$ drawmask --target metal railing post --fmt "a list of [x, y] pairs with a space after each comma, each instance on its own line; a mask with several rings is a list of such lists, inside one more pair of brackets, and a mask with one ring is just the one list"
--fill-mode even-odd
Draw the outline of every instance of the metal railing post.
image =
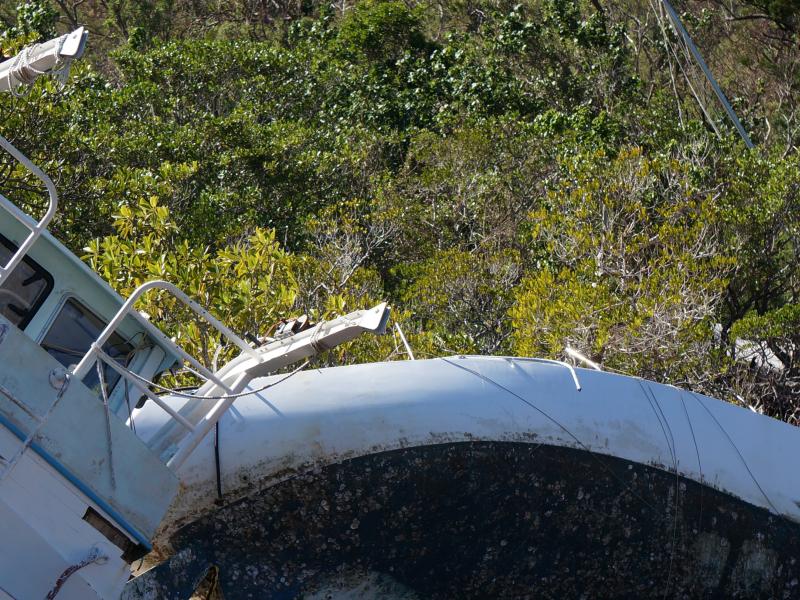
[[122, 377], [134, 385], [137, 389], [160, 407], [185, 428], [191, 432], [195, 431], [195, 426], [167, 404], [143, 384], [135, 378], [130, 376], [126, 369], [122, 368], [113, 358], [98, 348], [95, 348], [98, 357], [103, 363], [107, 364]]
[[49, 198], [49, 205], [45, 215], [36, 223], [12, 203], [3, 197], [0, 203], [14, 218], [30, 230], [30, 232], [6, 265], [0, 265], [0, 284], [9, 275], [22, 260], [52, 219], [56, 212], [58, 204], [58, 195], [54, 184], [48, 176], [5, 138], [0, 135], [0, 146], [16, 160], [41, 181], [43, 182], [47, 190]]
[[[146, 320], [133, 310], [134, 305], [143, 294], [152, 289], [164, 289], [186, 305], [198, 315], [205, 320], [221, 334], [244, 352], [252, 356], [257, 356], [256, 352], [245, 342], [189, 297], [173, 284], [162, 280], [154, 280], [140, 285], [130, 296], [107, 325], [95, 342], [97, 348], [102, 348], [112, 334], [129, 314], [145, 327], [145, 329], [179, 357], [189, 362], [205, 377], [219, 385], [224, 385], [216, 379], [215, 375], [185, 351], [166, 337], [160, 330]], [[91, 348], [72, 371], [75, 376], [82, 379], [89, 371], [96, 359], [96, 352]]]

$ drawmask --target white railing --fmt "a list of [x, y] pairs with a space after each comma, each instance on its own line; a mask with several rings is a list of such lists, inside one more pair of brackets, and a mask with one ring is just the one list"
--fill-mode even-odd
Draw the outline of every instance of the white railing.
[[120, 364], [103, 350], [104, 345], [125, 319], [129, 316], [135, 319], [153, 339], [159, 342], [165, 350], [189, 364], [197, 375], [228, 393], [233, 391], [211, 371], [169, 338], [133, 308], [143, 294], [154, 289], [164, 290], [205, 320], [229, 342], [236, 346], [245, 354], [254, 357], [258, 356], [253, 348], [173, 284], [162, 280], [154, 280], [140, 285], [125, 302], [101, 333], [81, 360], [72, 370], [72, 375], [82, 380], [99, 361], [107, 365], [130, 383], [140, 392], [166, 412], [179, 424], [191, 433], [197, 433], [197, 427], [149, 389], [148, 384]]
[[[370, 309], [361, 310], [327, 321], [321, 322], [315, 326], [292, 336], [267, 343], [255, 351], [255, 356], [242, 354], [233, 359], [218, 371], [218, 375], [227, 385], [221, 389], [212, 382], [208, 382], [196, 391], [198, 399], [216, 398], [208, 408], [204, 408], [204, 414], [197, 423], [196, 429], [183, 441], [166, 465], [172, 468], [179, 468], [188, 457], [230, 407], [252, 379], [268, 375], [280, 369], [351, 340], [365, 332], [384, 334], [389, 315], [389, 308], [385, 302]], [[227, 396], [217, 395], [225, 389]]]
[[[166, 425], [162, 433], [170, 440], [169, 445], [178, 444], [177, 452], [167, 461], [167, 466], [177, 469], [239, 396], [248, 382], [255, 377], [262, 376], [347, 341], [366, 331], [381, 333], [385, 330], [389, 309], [385, 303], [328, 321], [293, 336], [268, 343], [257, 349], [253, 348], [173, 284], [159, 279], [139, 286], [125, 302], [72, 371], [74, 377], [82, 379], [100, 362], [106, 364], [167, 413], [181, 429], [188, 431], [181, 434], [170, 433], [171, 426]], [[192, 394], [180, 394], [189, 402], [177, 410], [149, 388], [152, 383], [129, 370], [104, 351], [103, 347], [113, 333], [128, 316], [137, 320], [147, 333], [165, 349], [191, 365], [193, 372], [206, 381]], [[215, 373], [211, 371], [175, 343], [133, 308], [142, 295], [153, 289], [165, 290], [206, 321], [229, 342], [240, 349], [241, 353]], [[151, 440], [149, 445], [158, 446], [157, 440]]]
[[54, 184], [50, 178], [7, 140], [0, 135], [0, 146], [35, 176], [45, 184], [49, 197], [49, 206], [43, 217], [37, 222], [1, 194], [0, 195], [0, 205], [30, 232], [19, 246], [17, 250], [5, 265], [0, 265], [0, 285], [23, 259], [52, 219], [57, 209], [58, 203], [58, 195]]
[[[0, 92], [11, 92], [19, 95], [16, 88], [32, 83], [41, 75], [54, 74], [56, 69], [65, 77], [72, 60], [82, 57], [88, 33], [81, 27], [74, 31], [44, 43], [27, 47], [16, 57], [0, 63]], [[0, 193], [0, 205], [13, 217], [31, 232], [28, 235], [7, 263], [0, 266], [0, 285], [23, 259], [38, 238], [47, 228], [57, 209], [58, 195], [52, 180], [6, 139], [0, 135], [0, 146], [35, 176], [45, 184], [49, 197], [49, 206], [43, 217], [37, 222]]]
[[225, 388], [226, 386], [208, 369], [197, 360], [177, 345], [133, 308], [136, 303], [143, 294], [153, 289], [162, 289], [166, 291], [206, 321], [224, 337], [245, 353], [255, 357], [256, 353], [253, 348], [173, 284], [162, 280], [154, 280], [140, 285], [125, 302], [105, 328], [87, 353], [73, 370], [73, 374], [80, 379], [86, 376], [102, 352], [102, 347], [128, 315], [139, 322], [152, 337], [161, 343], [163, 347], [190, 364], [203, 377]]
[[[82, 379], [100, 362], [106, 364], [169, 415], [177, 428], [167, 423], [148, 444], [158, 454], [166, 447], [176, 449], [167, 462], [168, 467], [178, 469], [239, 396], [245, 395], [244, 388], [253, 378], [266, 375], [358, 336], [363, 332], [383, 333], [390, 310], [385, 303], [322, 323], [289, 337], [272, 341], [255, 350], [175, 286], [165, 281], [151, 281], [138, 287], [122, 306], [72, 372], [73, 376]], [[192, 371], [206, 381], [194, 393], [178, 395], [166, 400], [149, 389], [152, 383], [126, 368], [103, 350], [103, 346], [128, 315], [136, 319], [153, 339], [192, 367]], [[145, 292], [156, 288], [167, 291], [205, 320], [228, 341], [240, 349], [241, 353], [216, 372], [212, 372], [170, 339], [134, 309], [136, 302]], [[177, 407], [173, 402], [180, 397], [185, 399], [183, 407]]]

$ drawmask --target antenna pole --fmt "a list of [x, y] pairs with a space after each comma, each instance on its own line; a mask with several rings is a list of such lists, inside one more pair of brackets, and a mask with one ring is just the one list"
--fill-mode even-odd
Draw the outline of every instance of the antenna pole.
[[684, 42], [695, 59], [712, 87], [718, 99], [722, 105], [731, 121], [748, 148], [753, 148], [754, 145], [722, 90], [704, 60], [699, 50], [695, 45], [669, 0], [661, 0], [675, 29]]

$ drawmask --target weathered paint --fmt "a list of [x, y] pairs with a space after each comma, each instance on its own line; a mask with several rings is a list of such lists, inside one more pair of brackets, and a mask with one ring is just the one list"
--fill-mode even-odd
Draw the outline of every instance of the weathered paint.
[[[125, 302], [108, 284], [83, 261], [65, 247], [48, 232], [44, 230], [27, 255], [42, 267], [53, 279], [53, 288], [24, 330], [26, 335], [37, 342], [42, 341], [67, 299], [75, 299], [87, 307], [102, 320], [109, 321]], [[157, 340], [150, 339], [132, 358], [129, 367], [146, 378], [152, 379], [159, 373], [174, 364], [176, 359], [167, 348], [160, 347]], [[15, 219], [3, 217], [0, 221], [0, 233], [18, 246], [27, 236], [30, 231]], [[144, 330], [133, 318], [126, 318], [118, 331], [127, 340], [141, 341]], [[112, 409], [123, 418], [127, 417], [123, 385], [111, 390], [109, 399]], [[139, 395], [132, 399], [134, 406]]]
[[178, 481], [174, 474], [162, 464], [120, 419], [112, 414], [110, 424], [113, 450], [115, 481], [111, 478], [105, 415], [102, 403], [81, 381], [72, 380], [58, 403], [41, 426], [31, 415], [46, 416], [58, 393], [51, 383], [50, 373], [64, 370], [59, 362], [17, 328], [10, 327], [4, 343], [0, 345], [0, 385], [5, 391], [0, 394], [0, 416], [24, 437], [36, 430], [35, 446], [42, 449], [41, 455], [66, 474], [71, 482], [118, 513], [118, 526], [139, 543], [145, 543], [154, 533], [178, 488]]
[[[663, 595], [669, 597], [718, 595], [793, 597], [797, 583], [794, 559], [800, 510], [800, 475], [787, 458], [800, 452], [800, 433], [796, 428], [731, 405], [671, 387], [606, 373], [578, 370], [576, 379], [566, 367], [521, 359], [458, 357], [447, 359], [372, 364], [303, 372], [263, 394], [240, 398], [220, 423], [220, 447], [223, 500], [217, 504], [213, 441], [208, 438], [179, 473], [183, 487], [156, 542], [162, 557], [179, 553], [135, 584], [160, 590], [153, 597], [186, 594], [216, 564], [227, 598], [298, 597], [327, 590], [345, 597], [380, 582], [394, 582], [421, 598], [435, 597], [490, 597], [581, 597]], [[147, 407], [137, 415], [137, 431], [145, 435], [161, 426], [159, 413]]]
[[[33, 450], [22, 455], [12, 471], [4, 478], [0, 487], [0, 587], [19, 600], [30, 598], [42, 599], [54, 585], [57, 579], [65, 570], [86, 558], [93, 548], [107, 559], [103, 565], [90, 565], [71, 576], [58, 594], [59, 600], [88, 600], [92, 598], [118, 598], [128, 577], [129, 565], [121, 558], [122, 550], [82, 518], [90, 506], [97, 512], [102, 509], [82, 494]], [[0, 456], [9, 456], [19, 448], [20, 441], [4, 427], [0, 427]]]
[[355, 458], [295, 476], [210, 513], [173, 534], [171, 544], [181, 550], [177, 556], [129, 584], [124, 598], [187, 598], [210, 567], [218, 567], [221, 590], [226, 600], [248, 599], [387, 597], [401, 599], [476, 598], [596, 598], [649, 597], [790, 598], [798, 596], [800, 529], [795, 523], [669, 471], [583, 450], [527, 443], [467, 442], [401, 449]]
[[[239, 398], [220, 423], [221, 484], [228, 502], [310, 467], [324, 466], [350, 458], [405, 447], [464, 441], [528, 441], [581, 449], [679, 472], [683, 476], [727, 492], [750, 503], [800, 522], [800, 474], [786, 458], [800, 454], [800, 431], [788, 425], [726, 403], [666, 386], [608, 373], [578, 370], [581, 392], [566, 367], [521, 359], [460, 357], [445, 359], [379, 363], [301, 372], [265, 393]], [[164, 532], [192, 521], [217, 505], [213, 439], [209, 435], [179, 472], [182, 488], [165, 521]], [[136, 416], [137, 432], [145, 438], [163, 424], [164, 412], [149, 403]], [[250, 385], [262, 386], [268, 379], [260, 379]]]

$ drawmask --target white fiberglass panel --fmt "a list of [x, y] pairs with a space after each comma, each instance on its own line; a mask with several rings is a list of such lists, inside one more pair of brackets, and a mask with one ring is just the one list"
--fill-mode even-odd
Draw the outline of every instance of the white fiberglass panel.
[[[489, 440], [540, 443], [577, 448], [673, 470], [794, 520], [800, 520], [800, 475], [785, 460], [800, 451], [800, 431], [791, 426], [717, 400], [635, 378], [579, 369], [575, 371], [581, 390], [567, 366], [523, 359], [456, 357], [444, 359], [379, 363], [301, 372], [268, 391], [239, 399], [220, 422], [220, 454], [223, 491], [231, 498], [301, 469], [402, 447], [460, 441]], [[213, 504], [216, 495], [213, 438], [210, 434], [179, 472], [184, 488], [171, 513], [175, 523], [199, 515]], [[164, 422], [164, 412], [148, 403], [136, 416], [137, 430], [145, 439]], [[269, 379], [251, 381], [251, 389], [262, 387]]]

